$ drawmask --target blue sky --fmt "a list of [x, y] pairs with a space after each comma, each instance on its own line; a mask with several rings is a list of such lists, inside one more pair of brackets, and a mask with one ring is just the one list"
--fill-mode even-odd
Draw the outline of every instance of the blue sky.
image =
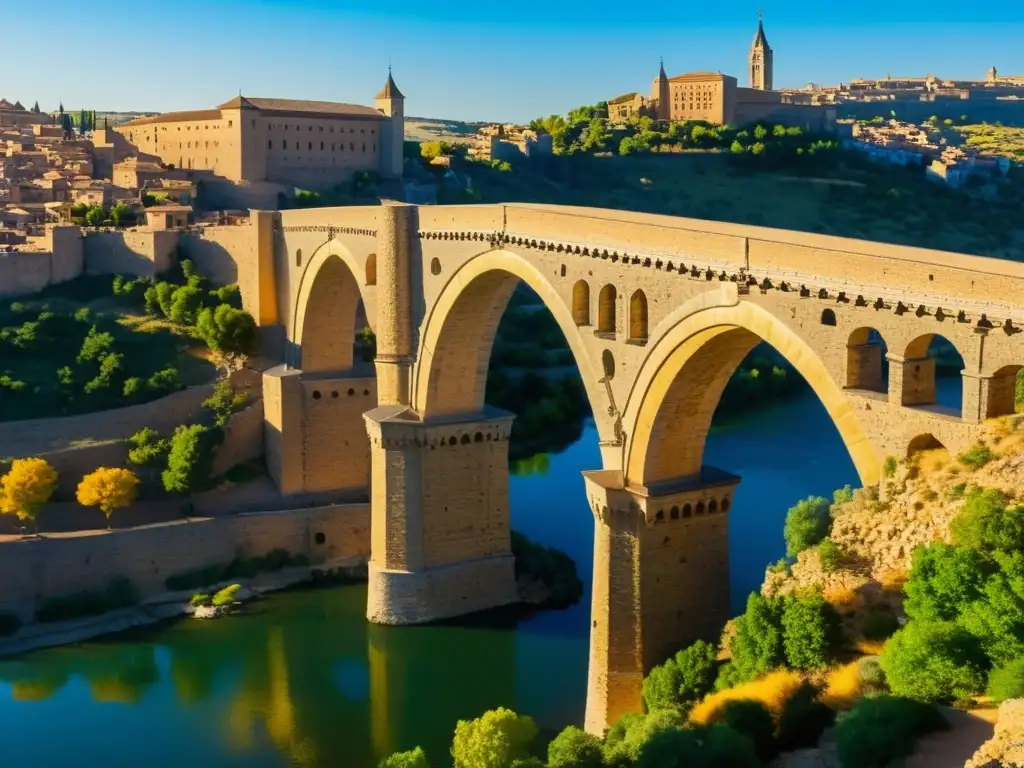
[[799, 0], [645, 3], [640, 5], [602, 0], [412, 1], [408, 0], [144, 0], [109, 12], [66, 0], [0, 0], [0, 18], [13, 19], [17, 34], [4, 36], [5, 60], [0, 96], [53, 109], [61, 97], [69, 108], [162, 111], [211, 107], [237, 94], [370, 103], [385, 79], [390, 58], [396, 80], [407, 97], [406, 114], [459, 119], [523, 121], [631, 91], [647, 92], [662, 55], [669, 75], [697, 69], [719, 70], [745, 81], [746, 54], [756, 28], [758, 7], [764, 6], [766, 35], [775, 51], [775, 86], [790, 87], [890, 74], [982, 78], [990, 65], [1005, 73], [1024, 73], [1024, 2], [1008, 2], [844, 3]]

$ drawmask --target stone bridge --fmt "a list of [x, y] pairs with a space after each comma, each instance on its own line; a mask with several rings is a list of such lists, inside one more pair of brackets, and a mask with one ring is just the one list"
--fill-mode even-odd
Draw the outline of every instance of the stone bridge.
[[[346, 492], [372, 499], [372, 551], [367, 617], [375, 623], [421, 623], [509, 603], [516, 599], [510, 540], [507, 453], [513, 416], [484, 405], [485, 382], [495, 330], [516, 284], [523, 280], [539, 295], [561, 328], [579, 367], [599, 432], [602, 466], [586, 473], [582, 489], [596, 518], [587, 728], [597, 732], [623, 712], [640, 709], [642, 674], [677, 648], [699, 637], [715, 638], [728, 613], [728, 515], [739, 478], [703, 463], [705, 439], [722, 390], [739, 363], [763, 339], [785, 356], [809, 383], [837, 426], [864, 485], [877, 484], [884, 459], [940, 443], [955, 453], [973, 444], [981, 420], [1014, 411], [1014, 377], [1024, 361], [1024, 264], [780, 230], [606, 210], [534, 205], [423, 207], [389, 203], [382, 206], [253, 213], [255, 274], [250, 303], [261, 325], [275, 327], [287, 337], [285, 363], [264, 374], [268, 466], [284, 493]], [[935, 404], [935, 362], [927, 350], [939, 334], [962, 354], [962, 410], [954, 413]], [[374, 363], [360, 361], [352, 341], [364, 318], [377, 334]]]

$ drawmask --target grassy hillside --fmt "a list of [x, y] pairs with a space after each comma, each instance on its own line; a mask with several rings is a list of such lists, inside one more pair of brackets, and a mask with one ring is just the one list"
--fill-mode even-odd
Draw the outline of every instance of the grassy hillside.
[[[1024, 182], [1020, 179], [1001, 187], [994, 201], [947, 189], [924, 178], [922, 171], [876, 167], [844, 154], [835, 166], [809, 175], [795, 171], [762, 169], [739, 161], [724, 153], [683, 152], [609, 156], [581, 155], [552, 158], [546, 169], [524, 165], [503, 171], [480, 163], [462, 162], [457, 168], [472, 178], [473, 193], [468, 198], [481, 202], [540, 202], [606, 207], [791, 229], [1020, 260], [1024, 258], [1024, 222], [1018, 214], [1024, 201]], [[467, 197], [453, 189], [439, 202], [454, 202]]]

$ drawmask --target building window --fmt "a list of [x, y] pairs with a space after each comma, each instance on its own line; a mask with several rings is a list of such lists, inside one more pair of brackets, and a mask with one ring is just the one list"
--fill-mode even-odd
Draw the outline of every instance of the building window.
[[283, 149], [287, 150], [287, 140], [284, 140], [283, 143]]
[[308, 142], [308, 151], [312, 151], [313, 147], [313, 146], [312, 142]]
[[362, 152], [365, 153], [366, 151], [366, 145], [364, 142], [362, 145]]
[[228, 122], [228, 126], [229, 128], [233, 126], [233, 121], [229, 120]]
[[268, 150], [272, 149], [272, 140], [268, 140]]

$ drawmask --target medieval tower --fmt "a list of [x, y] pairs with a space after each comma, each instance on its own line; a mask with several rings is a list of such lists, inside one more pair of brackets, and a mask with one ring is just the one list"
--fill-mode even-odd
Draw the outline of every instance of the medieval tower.
[[759, 13], [759, 20], [757, 32], [749, 53], [750, 87], [759, 90], [773, 90], [773, 52], [767, 41], [763, 28], [763, 15]]
[[404, 97], [394, 82], [389, 65], [388, 78], [384, 87], [375, 97], [375, 108], [390, 118], [389, 130], [383, 132], [381, 138], [381, 174], [386, 177], [394, 177], [401, 178], [403, 172], [404, 122]]
[[651, 100], [655, 102], [655, 118], [661, 120], [668, 120], [671, 116], [671, 107], [669, 82], [664, 67], [663, 59], [662, 59], [659, 73], [652, 83]]

